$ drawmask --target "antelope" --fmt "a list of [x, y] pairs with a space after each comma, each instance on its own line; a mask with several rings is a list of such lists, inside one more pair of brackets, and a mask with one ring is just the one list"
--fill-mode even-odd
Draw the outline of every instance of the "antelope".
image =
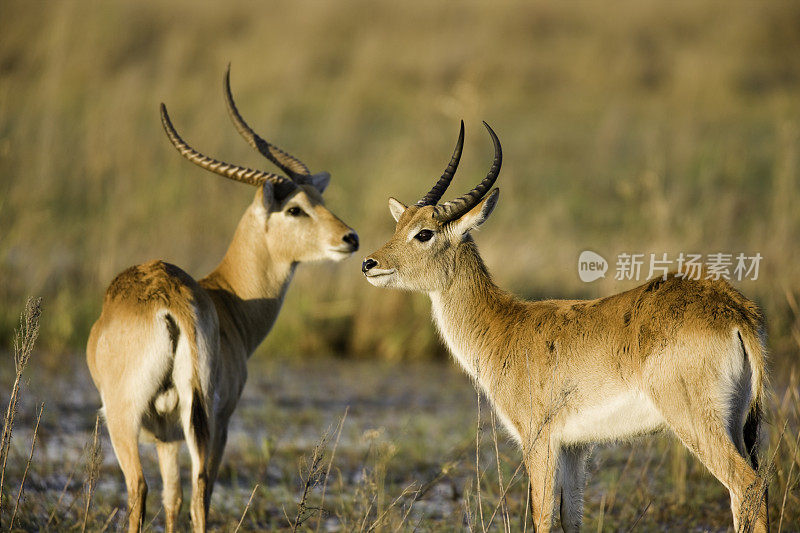
[[671, 430], [729, 491], [735, 528], [745, 530], [767, 532], [766, 486], [757, 472], [760, 412], [765, 392], [764, 321], [758, 307], [723, 280], [693, 279], [673, 273], [625, 292], [593, 300], [523, 301], [495, 285], [471, 234], [487, 220], [498, 202], [499, 189], [492, 189], [501, 169], [502, 149], [496, 134], [486, 125], [494, 145], [494, 161], [485, 179], [457, 200], [438, 203], [453, 178], [460, 159], [464, 137], [463, 121], [456, 146], [446, 171], [425, 196], [410, 207], [391, 197], [388, 206], [397, 226], [389, 242], [364, 260], [361, 269], [371, 285], [428, 293], [431, 300], [433, 321], [452, 355], [489, 400], [508, 432], [520, 447], [531, 488], [529, 495], [536, 532], [548, 532], [554, 527], [557, 502], [563, 531], [580, 531], [587, 458], [594, 444], [619, 441], [661, 430]]
[[178, 460], [180, 442], [185, 439], [191, 458], [192, 491], [190, 513], [194, 531], [205, 531], [209, 502], [227, 438], [227, 426], [245, 385], [248, 358], [273, 327], [298, 263], [323, 260], [342, 261], [358, 249], [358, 235], [323, 205], [322, 194], [331, 179], [327, 172], [311, 174], [304, 163], [258, 136], [240, 115], [230, 91], [230, 68], [223, 79], [227, 108], [234, 125], [247, 142], [278, 167], [286, 176], [221, 162], [201, 154], [184, 142], [173, 126], [163, 102], [160, 107], [162, 125], [173, 146], [189, 161], [218, 175], [257, 187], [255, 197], [240, 221], [225, 256], [213, 272], [198, 281], [177, 266], [158, 260], [131, 267], [114, 278], [105, 295], [101, 316], [93, 326], [87, 344], [87, 362], [102, 399], [102, 408], [116, 456], [123, 472], [127, 488], [129, 531], [140, 531], [145, 513], [147, 487], [140, 462], [138, 440], [155, 442], [163, 484], [162, 495], [167, 531], [174, 531], [182, 500]]

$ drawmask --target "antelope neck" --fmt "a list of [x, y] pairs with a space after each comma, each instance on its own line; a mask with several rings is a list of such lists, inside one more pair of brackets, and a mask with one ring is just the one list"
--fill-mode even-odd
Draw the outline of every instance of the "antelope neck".
[[457, 252], [451, 285], [444, 290], [430, 293], [434, 320], [441, 335], [455, 358], [472, 378], [488, 387], [491, 370], [495, 367], [495, 359], [501, 355], [497, 353], [497, 339], [506, 335], [505, 319], [516, 306], [514, 298], [494, 284], [473, 242], [469, 239], [459, 244]]
[[[244, 216], [224, 257], [216, 269], [198, 283], [212, 296], [221, 323], [229, 321], [234, 335], [238, 334], [240, 344], [244, 351], [243, 356], [248, 357], [263, 340], [274, 325], [295, 270], [297, 263], [279, 258], [269, 250], [263, 228], [251, 223]], [[229, 351], [235, 352], [236, 339], [221, 337], [221, 344], [228, 344]]]

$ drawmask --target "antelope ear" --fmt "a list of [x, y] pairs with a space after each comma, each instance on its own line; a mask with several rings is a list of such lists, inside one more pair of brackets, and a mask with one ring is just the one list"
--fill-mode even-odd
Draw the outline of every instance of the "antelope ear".
[[322, 194], [329, 184], [331, 177], [328, 172], [320, 172], [306, 177], [304, 181], [312, 185]]
[[452, 223], [456, 233], [462, 235], [478, 227], [483, 224], [493, 211], [497, 203], [499, 196], [499, 189], [495, 188], [479, 203], [472, 209], [465, 214], [460, 218]]
[[389, 209], [392, 216], [396, 222], [399, 220], [403, 213], [407, 208], [403, 203], [392, 197], [390, 197], [388, 201]]

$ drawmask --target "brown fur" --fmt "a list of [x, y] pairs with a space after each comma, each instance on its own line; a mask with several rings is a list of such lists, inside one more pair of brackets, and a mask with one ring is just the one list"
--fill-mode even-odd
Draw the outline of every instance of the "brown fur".
[[[269, 183], [258, 189], [253, 202], [242, 217], [226, 255], [214, 271], [198, 282], [176, 266], [158, 260], [129, 268], [116, 277], [107, 290], [101, 316], [92, 328], [87, 347], [87, 362], [101, 397], [114, 449], [126, 479], [129, 505], [129, 530], [137, 531], [142, 527], [147, 489], [139, 460], [138, 441], [141, 434], [156, 442], [164, 485], [163, 497], [167, 531], [173, 531], [182, 499], [177, 461], [179, 441], [185, 439], [192, 458], [192, 521], [195, 531], [204, 531], [207, 510], [227, 436], [228, 421], [238, 401], [247, 377], [246, 361], [274, 325], [296, 265], [304, 261], [346, 259], [357, 247], [356, 240], [342, 240], [354, 232], [324, 206], [320, 190], [306, 184], [284, 187], [278, 192]], [[293, 216], [288, 213], [292, 206], [303, 210], [303, 216]]]
[[[742, 431], [747, 413], [756, 412], [764, 393], [765, 358], [762, 340], [764, 325], [760, 310], [725, 281], [683, 279], [673, 274], [619, 294], [594, 300], [523, 301], [495, 286], [469, 233], [487, 219], [497, 200], [497, 189], [460, 219], [443, 223], [433, 216], [434, 206], [406, 207], [392, 198], [389, 207], [397, 222], [394, 237], [365, 261], [364, 272], [373, 285], [426, 292], [432, 298], [434, 321], [455, 358], [480, 386], [520, 446], [531, 482], [531, 497], [537, 531], [549, 531], [556, 502], [560, 497], [561, 523], [566, 532], [580, 530], [586, 457], [593, 443], [624, 439], [662, 429], [671, 429], [729, 490], [735, 525], [751, 524], [755, 531], [766, 532], [766, 500], [747, 517], [743, 505], [749, 490], [761, 482], [746, 459], [751, 451], [752, 431], [746, 448]], [[432, 239], [423, 242], [415, 237], [423, 229], [434, 232]]]

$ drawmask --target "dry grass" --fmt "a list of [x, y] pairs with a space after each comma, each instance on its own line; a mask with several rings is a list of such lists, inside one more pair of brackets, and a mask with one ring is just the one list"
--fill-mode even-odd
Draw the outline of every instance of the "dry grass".
[[[4, 512], [8, 506], [6, 494], [6, 475], [9, 457], [11, 453], [14, 427], [22, 394], [24, 372], [30, 360], [39, 331], [39, 321], [41, 314], [41, 298], [35, 299], [28, 298], [25, 308], [19, 318], [19, 328], [14, 335], [13, 356], [15, 369], [13, 383], [11, 387], [3, 424], [2, 437], [0, 441], [0, 526]], [[17, 498], [7, 528], [12, 530], [19, 505], [25, 480], [29, 468], [38, 430], [41, 413], [41, 408], [31, 440], [31, 455], [26, 463], [20, 484]]]
[[[50, 350], [82, 349], [106, 287], [117, 271], [159, 256], [199, 276], [216, 266], [253, 191], [195, 168], [177, 156], [160, 129], [156, 106], [166, 101], [182, 134], [202, 151], [249, 166], [266, 164], [237, 135], [225, 115], [220, 84], [225, 65], [231, 61], [233, 88], [245, 116], [262, 134], [334, 176], [327, 202], [361, 233], [364, 254], [380, 246], [392, 230], [385, 199], [391, 194], [410, 202], [423, 193], [447, 161], [460, 117], [467, 121], [467, 147], [452, 195], [463, 191], [485, 172], [491, 150], [478, 121], [486, 119], [499, 131], [505, 150], [501, 206], [477, 239], [500, 284], [530, 297], [594, 297], [633, 287], [609, 278], [589, 285], [579, 282], [575, 267], [580, 250], [592, 249], [611, 259], [619, 252], [761, 252], [765, 259], [759, 279], [739, 286], [767, 309], [776, 368], [796, 349], [790, 331], [796, 320], [784, 295], [797, 299], [800, 223], [798, 173], [800, 78], [798, 7], [791, 3], [625, 1], [612, 7], [598, 1], [578, 8], [562, 2], [433, 3], [416, 0], [395, 4], [359, 0], [301, 7], [290, 1], [271, 2], [269, 9], [241, 0], [199, 6], [194, 2], [66, 2], [44, 9], [16, 0], [3, 3], [0, 25], [0, 281], [0, 310], [0, 340], [7, 344], [26, 293], [44, 294], [50, 308], [40, 344]], [[362, 280], [356, 258], [341, 265], [303, 266], [297, 275], [281, 317], [261, 352], [294, 355], [333, 353], [394, 360], [424, 358], [443, 353], [429, 321], [426, 298], [372, 288]]]
[[[527, 507], [528, 486], [517, 447], [493, 429], [490, 411], [482, 408], [476, 477], [475, 393], [468, 380], [449, 365], [425, 363], [401, 367], [364, 362], [321, 359], [306, 362], [288, 359], [279, 362], [254, 360], [252, 378], [230, 430], [229, 445], [213, 498], [209, 523], [213, 530], [360, 531], [515, 531], [530, 530], [530, 511]], [[125, 525], [125, 487], [103, 429], [95, 430], [96, 401], [86, 371], [79, 365], [54, 373], [35, 364], [27, 370], [30, 390], [21, 404], [14, 438], [23, 444], [12, 446], [6, 476], [7, 486], [16, 487], [28, 476], [14, 527], [22, 530], [119, 529]], [[655, 436], [615, 447], [599, 447], [590, 460], [584, 525], [588, 531], [621, 530], [652, 531], [675, 530], [727, 531], [731, 522], [727, 491], [675, 440]], [[770, 509], [774, 527], [786, 532], [800, 529], [800, 404], [797, 366], [792, 381], [781, 385], [769, 406], [768, 444], [763, 453], [771, 468]], [[159, 530], [163, 524], [155, 453], [151, 446], [142, 446], [144, 465], [151, 491], [146, 531]], [[69, 401], [51, 402], [36, 431], [37, 395], [52, 393]], [[30, 438], [38, 432], [41, 442], [30, 455]], [[186, 508], [179, 519], [182, 529], [190, 525]], [[479, 478], [481, 503], [475, 498]], [[350, 405], [346, 420], [341, 414]], [[185, 453], [181, 464], [189, 466]]]
[[[529, 297], [596, 297], [634, 286], [608, 278], [590, 285], [579, 282], [574, 268], [580, 251], [591, 248], [611, 260], [618, 252], [759, 252], [765, 257], [759, 280], [738, 285], [767, 310], [774, 391], [768, 410], [771, 517], [780, 531], [800, 530], [800, 270], [800, 152], [800, 7], [791, 3], [624, 1], [616, 4], [539, 2], [377, 3], [361, 0], [304, 6], [281, 0], [264, 7], [240, 0], [220, 4], [76, 1], [43, 6], [11, 0], [0, 7], [0, 346], [12, 346], [19, 312], [29, 294], [43, 294], [47, 305], [29, 389], [18, 367], [0, 366], [9, 397], [0, 452], [0, 524], [25, 530], [116, 529], [124, 520], [124, 487], [104, 431], [94, 432], [96, 399], [81, 354], [105, 288], [117, 271], [158, 256], [201, 276], [218, 262], [252, 191], [197, 170], [174, 154], [160, 130], [156, 105], [165, 100], [184, 136], [204, 152], [252, 166], [264, 163], [241, 142], [225, 116], [220, 85], [226, 63], [232, 62], [233, 87], [242, 112], [260, 133], [334, 176], [327, 203], [360, 232], [364, 254], [381, 245], [393, 228], [384, 203], [390, 194], [409, 202], [422, 193], [448, 160], [458, 119], [467, 121], [467, 147], [453, 194], [458, 194], [484, 173], [491, 152], [478, 121], [488, 119], [505, 143], [501, 206], [476, 240], [499, 283]], [[278, 324], [260, 351], [288, 358], [254, 361], [245, 401], [236, 417], [210, 520], [215, 529], [274, 529], [288, 526], [282, 509], [323, 508], [313, 519], [289, 519], [299, 529], [450, 531], [454, 526], [523, 531], [530, 518], [518, 451], [490, 426], [476, 445], [474, 393], [463, 376], [432, 363], [395, 364], [444, 354], [430, 324], [427, 298], [370, 288], [352, 262], [301, 267]], [[587, 530], [726, 530], [730, 521], [726, 491], [678, 444], [664, 438], [598, 450], [592, 459], [584, 525]], [[348, 404], [352, 407], [326, 457], [324, 482], [307, 489], [295, 466], [313, 453], [321, 429], [337, 421]], [[16, 354], [29, 357], [37, 334], [32, 306], [24, 316]], [[357, 360], [305, 360], [329, 352]], [[149, 529], [161, 528], [152, 501]], [[479, 427], [491, 425], [490, 412], [483, 408]]]
[[85, 454], [87, 458], [86, 463], [85, 482], [84, 480], [85, 501], [82, 526], [81, 527], [82, 532], [86, 531], [88, 521], [90, 514], [92, 501], [99, 476], [102, 459], [102, 451], [99, 438], [100, 424], [100, 416], [98, 412], [95, 419], [94, 429], [92, 433], [91, 440], [86, 449]]

